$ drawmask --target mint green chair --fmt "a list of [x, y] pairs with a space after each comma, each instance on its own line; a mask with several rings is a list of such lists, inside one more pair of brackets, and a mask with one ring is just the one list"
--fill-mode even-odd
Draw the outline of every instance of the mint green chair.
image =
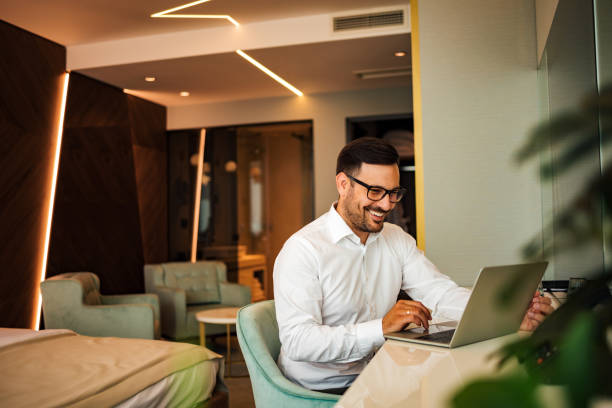
[[118, 295], [104, 296], [100, 294], [100, 280], [93, 272], [74, 272], [57, 275], [41, 282], [42, 304], [45, 328], [50, 329], [69, 329], [83, 335], [98, 337], [114, 337], [156, 339], [160, 338], [160, 315], [158, 295], [150, 294]]
[[[250, 303], [251, 299], [250, 287], [235, 283], [227, 282], [227, 269], [225, 263], [218, 261], [199, 261], [194, 263], [186, 262], [171, 262], [159, 264], [148, 264], [144, 266], [145, 287], [146, 293], [154, 293], [159, 295], [163, 336], [171, 339], [178, 340], [199, 336], [199, 325], [195, 316], [199, 311], [227, 307], [240, 307]], [[206, 335], [224, 334], [226, 329], [224, 325], [206, 324]]]
[[305, 408], [315, 407], [320, 408], [333, 406], [341, 396], [313, 391], [300, 386], [288, 380], [282, 373], [276, 363], [280, 350], [279, 331], [275, 311], [274, 300], [252, 303], [240, 309], [237, 318], [237, 334], [239, 342], [250, 376], [256, 406], [264, 408], [269, 407]]

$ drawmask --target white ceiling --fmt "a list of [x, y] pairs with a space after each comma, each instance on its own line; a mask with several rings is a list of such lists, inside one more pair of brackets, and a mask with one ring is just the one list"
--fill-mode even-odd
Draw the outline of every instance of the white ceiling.
[[[191, 2], [189, 0], [3, 0], [0, 3], [0, 14], [3, 20], [66, 46], [80, 44], [212, 27], [230, 24], [225, 20], [179, 19], [151, 19], [151, 14]], [[200, 14], [217, 14], [230, 15], [242, 24], [308, 15], [335, 13], [340, 11], [408, 4], [406, 0], [281, 0], [211, 0], [211, 1], [178, 11], [177, 13]]]
[[[129, 89], [132, 94], [168, 105], [182, 105], [198, 103], [293, 95], [289, 91], [235, 53], [217, 54], [80, 70], [83, 74], [120, 87]], [[318, 93], [399, 86], [410, 86], [411, 76], [360, 80], [352, 71], [376, 68], [410, 66], [410, 56], [399, 58], [394, 56], [395, 50], [409, 48], [410, 34], [401, 34], [392, 36], [378, 37], [270, 48], [249, 51], [249, 55], [261, 62], [295, 86], [307, 95]], [[153, 84], [144, 81], [145, 75], [153, 75], [158, 79]], [[190, 92], [190, 97], [182, 97], [177, 93], [184, 90]]]
[[[93, 67], [76, 71], [116, 86], [132, 90], [136, 94], [161, 104], [169, 106], [221, 101], [293, 95], [288, 91], [233, 52], [211, 53], [181, 58], [166, 58], [161, 46], [158, 59], [126, 64]], [[149, 15], [181, 4], [182, 0], [28, 0], [1, 0], [0, 14], [5, 21], [66, 46], [83, 48], [103, 41], [132, 39], [137, 37], [176, 33], [192, 30], [218, 29], [231, 24], [225, 20], [181, 19], [151, 19]], [[392, 31], [387, 34], [378, 28], [377, 36], [353, 34], [347, 39], [270, 47], [263, 43], [245, 51], [306, 94], [372, 88], [410, 86], [410, 76], [365, 80], [358, 80], [352, 72], [359, 70], [405, 67], [410, 65], [410, 36], [406, 29], [402, 35]], [[335, 15], [344, 11], [400, 5], [406, 7], [407, 1], [388, 0], [381, 4], [381, 0], [285, 0], [213, 0], [184, 10], [179, 13], [228, 14], [244, 25], [281, 19], [324, 14]], [[398, 58], [392, 54], [400, 49], [409, 52], [406, 57]], [[158, 80], [152, 84], [144, 81], [145, 75], [155, 75]], [[177, 95], [184, 89], [192, 94], [186, 98]], [[203, 41], [200, 36], [192, 41]]]

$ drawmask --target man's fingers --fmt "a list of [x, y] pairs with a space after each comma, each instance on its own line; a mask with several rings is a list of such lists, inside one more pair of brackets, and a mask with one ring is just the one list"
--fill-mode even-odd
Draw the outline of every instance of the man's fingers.
[[530, 306], [530, 310], [533, 311], [538, 311], [544, 314], [549, 314], [553, 312], [554, 310], [551, 299], [547, 297], [537, 297], [539, 298], [534, 298]]
[[532, 319], [528, 319], [529, 331], [533, 331], [538, 327], [540, 323], [538, 320]]
[[543, 296], [538, 296], [538, 297], [533, 299], [534, 304], [535, 303], [539, 303], [550, 304], [552, 303], [552, 301], [549, 297]]
[[411, 301], [399, 300], [393, 307], [383, 318], [382, 327], [383, 325], [383, 333], [387, 333], [400, 330], [404, 328], [410, 323], [414, 323], [428, 329], [431, 315], [428, 309], [422, 304], [416, 301]]
[[421, 310], [415, 307], [411, 307], [413, 308], [408, 308], [403, 311], [404, 318], [407, 323], [411, 322], [422, 326], [427, 329], [429, 325], [428, 319]]
[[431, 320], [431, 314], [428, 308], [425, 306], [420, 302], [416, 301], [400, 300], [398, 303], [405, 307], [415, 307], [421, 310], [427, 318], [429, 320]]
[[530, 310], [534, 310], [541, 313], [541, 314], [548, 315], [552, 313], [555, 309], [550, 304], [542, 303], [535, 303]]
[[538, 296], [534, 296], [529, 307], [522, 324], [521, 325], [521, 330], [527, 330], [532, 331], [536, 329], [545, 319], [549, 314], [553, 313], [555, 309], [552, 305], [551, 299], [547, 297], [536, 295]]
[[545, 317], [543, 314], [539, 313], [529, 312], [528, 315], [528, 319], [534, 321], [536, 326], [544, 321]]
[[431, 318], [430, 315], [428, 311], [421, 308], [412, 306], [407, 308], [406, 311], [413, 315], [418, 316], [421, 320], [425, 322], [423, 326], [428, 326], [428, 321], [432, 319]]

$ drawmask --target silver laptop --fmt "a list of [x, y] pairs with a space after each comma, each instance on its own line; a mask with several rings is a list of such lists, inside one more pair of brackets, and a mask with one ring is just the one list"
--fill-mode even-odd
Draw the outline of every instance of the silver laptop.
[[477, 278], [470, 297], [460, 320], [429, 325], [429, 330], [420, 327], [387, 334], [385, 338], [451, 348], [489, 339], [516, 332], [519, 328], [526, 311], [547, 267], [547, 261], [514, 265], [486, 267], [482, 268]]

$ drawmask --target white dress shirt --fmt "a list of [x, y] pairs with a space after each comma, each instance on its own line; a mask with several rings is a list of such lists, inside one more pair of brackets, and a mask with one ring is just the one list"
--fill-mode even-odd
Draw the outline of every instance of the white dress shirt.
[[382, 319], [394, 305], [401, 289], [430, 309], [434, 318], [459, 320], [470, 293], [467, 289], [459, 287], [431, 263], [416, 246], [415, 240], [398, 226], [386, 222], [380, 233], [370, 233], [364, 246], [335, 209], [335, 202], [329, 211], [291, 236], [286, 242], [275, 261], [274, 272], [274, 293], [281, 348], [277, 363], [285, 376], [294, 382], [310, 389], [324, 389], [348, 387], [383, 343]]

